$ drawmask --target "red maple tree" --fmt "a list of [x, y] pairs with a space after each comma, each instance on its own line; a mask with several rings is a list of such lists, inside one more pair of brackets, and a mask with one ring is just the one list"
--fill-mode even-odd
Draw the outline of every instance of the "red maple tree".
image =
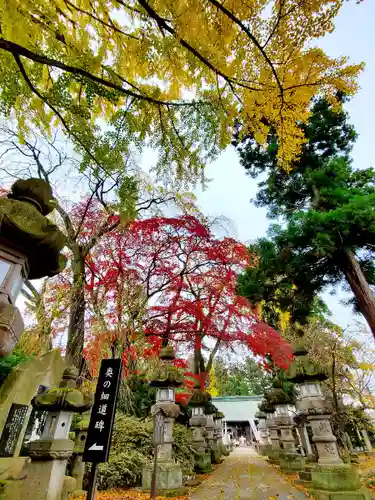
[[160, 346], [172, 341], [185, 356], [193, 353], [194, 361], [193, 373], [203, 378], [210, 369], [216, 353], [220, 347], [238, 344], [246, 345], [254, 354], [263, 357], [269, 355], [278, 367], [286, 367], [291, 357], [290, 347], [273, 329], [259, 320], [246, 300], [235, 293], [237, 274], [249, 265], [249, 257], [246, 247], [231, 238], [218, 239], [214, 236], [211, 225], [192, 216], [175, 217], [157, 217], [134, 222], [125, 230], [115, 230], [103, 237], [87, 262], [86, 287], [91, 304], [92, 322], [97, 327], [91, 329], [89, 343], [86, 354], [93, 362], [100, 346], [120, 351], [127, 362], [136, 355], [134, 341], [141, 332], [145, 333], [149, 346], [143, 346], [143, 355], [150, 355], [157, 352]]

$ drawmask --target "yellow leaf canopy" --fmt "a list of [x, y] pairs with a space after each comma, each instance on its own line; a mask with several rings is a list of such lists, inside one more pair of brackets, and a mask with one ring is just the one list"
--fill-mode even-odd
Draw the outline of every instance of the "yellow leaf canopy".
[[98, 124], [98, 118], [104, 119], [130, 142], [140, 147], [147, 145], [160, 150], [160, 166], [167, 164], [179, 175], [199, 172], [206, 161], [231, 142], [235, 116], [245, 133], [253, 133], [260, 142], [265, 142], [270, 126], [274, 127], [281, 141], [279, 153], [281, 163], [286, 168], [299, 152], [303, 138], [296, 122], [307, 121], [311, 97], [320, 91], [333, 99], [337, 90], [352, 94], [357, 90], [356, 77], [362, 66], [348, 64], [347, 58], [332, 59], [314, 45], [314, 40], [333, 30], [333, 21], [345, 0], [179, 0], [0, 0], [0, 111], [15, 114], [25, 132], [30, 123], [49, 131], [57, 118], [62, 126], [88, 154], [94, 162], [98, 162], [90, 142]]

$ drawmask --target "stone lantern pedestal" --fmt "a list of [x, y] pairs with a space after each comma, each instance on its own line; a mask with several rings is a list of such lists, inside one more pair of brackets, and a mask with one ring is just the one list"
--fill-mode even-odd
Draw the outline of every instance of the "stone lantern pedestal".
[[68, 438], [74, 412], [81, 413], [87, 411], [92, 405], [91, 398], [84, 395], [75, 388], [78, 372], [74, 368], [65, 370], [59, 388], [50, 390], [33, 398], [32, 404], [35, 409], [49, 412], [44, 430], [40, 440], [31, 442], [29, 446], [29, 454], [31, 458], [31, 462], [27, 464], [24, 472], [26, 476], [21, 491], [19, 500], [61, 500], [68, 458], [72, 455], [75, 443]]
[[[280, 409], [276, 420], [280, 430], [280, 441], [282, 445], [282, 449], [279, 455], [279, 460], [281, 469], [288, 473], [293, 473], [301, 471], [304, 469], [306, 460], [304, 456], [298, 453], [297, 454], [295, 439], [293, 435], [293, 429], [294, 425], [293, 418], [290, 414], [287, 414], [289, 408], [285, 408]], [[278, 406], [275, 407], [278, 411]]]
[[78, 422], [75, 426], [73, 430], [75, 433], [75, 437], [73, 455], [72, 477], [76, 480], [75, 489], [75, 496], [83, 495], [82, 496], [86, 493], [83, 489], [83, 482], [85, 471], [85, 462], [83, 462], [83, 455], [89, 426], [90, 418], [90, 414], [88, 413], [83, 416], [82, 420]]
[[217, 464], [222, 462], [222, 447], [224, 447], [222, 440], [222, 419], [225, 415], [217, 410], [214, 416], [214, 449], [212, 454], [211, 459], [213, 463]]
[[313, 440], [317, 449], [317, 465], [309, 465], [309, 474], [311, 478], [311, 483], [308, 487], [308, 491], [318, 500], [359, 499], [363, 500], [372, 498], [370, 492], [365, 488], [361, 488], [359, 477], [358, 468], [355, 464], [344, 464], [340, 457], [335, 437], [330, 422], [331, 410], [323, 394], [320, 382], [328, 377], [323, 370], [310, 361], [307, 350], [301, 345], [295, 349], [295, 358], [288, 371], [288, 379], [293, 382], [298, 383], [300, 387], [299, 415], [304, 417], [310, 423], [313, 434]]
[[206, 440], [207, 442], [207, 451], [211, 456], [211, 463], [220, 463], [220, 453], [217, 446], [217, 442], [215, 436], [215, 426], [214, 417], [217, 411], [217, 409], [212, 403], [211, 397], [212, 396], [208, 395], [208, 401], [205, 408], [206, 424], [205, 426], [207, 434]]
[[206, 473], [212, 471], [211, 462], [211, 453], [208, 452], [206, 440], [208, 434], [205, 428], [206, 424], [206, 417], [204, 414], [204, 409], [209, 399], [209, 394], [206, 392], [202, 392], [198, 383], [194, 390], [191, 398], [189, 404], [192, 408], [192, 416], [189, 421], [192, 432], [192, 445], [196, 451], [195, 464], [195, 470], [199, 473]]
[[[157, 388], [156, 399], [156, 403], [151, 410], [153, 416], [161, 412], [164, 421], [163, 444], [157, 446], [156, 483], [157, 494], [168, 496], [177, 496], [183, 494], [185, 490], [183, 487], [183, 473], [180, 465], [173, 460], [172, 456], [173, 434], [173, 425], [180, 412], [180, 408], [175, 402], [175, 388], [181, 386], [183, 381], [183, 375], [173, 364], [175, 357], [173, 350], [171, 346], [163, 347], [158, 358], [161, 360], [161, 366], [158, 372], [154, 375], [151, 385]], [[142, 470], [142, 488], [145, 490], [151, 490], [152, 476], [154, 467], [153, 464], [149, 464]]]
[[270, 402], [275, 406], [275, 414], [274, 419], [280, 431], [280, 442], [279, 463], [281, 468], [286, 472], [293, 473], [297, 471], [302, 470], [305, 464], [305, 458], [301, 455], [297, 453], [294, 436], [292, 431], [294, 426], [293, 415], [293, 396], [285, 392], [282, 382], [277, 377], [273, 383], [273, 388], [268, 395]]
[[278, 427], [275, 420], [275, 408], [269, 401], [267, 396], [266, 398], [259, 406], [260, 410], [266, 414], [266, 425], [267, 431], [269, 438], [270, 444], [267, 448], [267, 453], [269, 462], [278, 466], [279, 462], [280, 444], [279, 440]]
[[267, 422], [267, 414], [259, 409], [259, 411], [255, 414], [255, 418], [259, 421], [258, 426], [260, 435], [259, 450], [261, 455], [268, 455], [268, 454], [270, 450], [270, 444], [268, 435]]

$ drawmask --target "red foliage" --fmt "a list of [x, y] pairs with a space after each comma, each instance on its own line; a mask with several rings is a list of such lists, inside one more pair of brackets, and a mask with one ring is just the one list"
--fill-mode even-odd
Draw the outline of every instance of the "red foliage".
[[[122, 353], [124, 362], [130, 369], [137, 354], [133, 343], [141, 331], [147, 335], [149, 345], [144, 348], [143, 356], [151, 356], [157, 354], [163, 342], [168, 340], [176, 344], [186, 352], [201, 352], [206, 348], [210, 353], [217, 343], [221, 346], [240, 344], [245, 345], [255, 354], [263, 357], [269, 354], [277, 366], [286, 367], [291, 357], [289, 345], [271, 328], [260, 320], [246, 299], [236, 296], [235, 290], [238, 273], [254, 263], [250, 260], [246, 247], [231, 238], [216, 239], [209, 225], [192, 216], [168, 217], [157, 217], [135, 221], [126, 228], [115, 227], [118, 217], [107, 213], [97, 202], [91, 200], [76, 204], [70, 212], [75, 232], [79, 234], [77, 242], [83, 248], [95, 239], [94, 248], [87, 252], [85, 290], [86, 307], [85, 318], [86, 343], [84, 354], [90, 363], [92, 372], [95, 372], [104, 353], [111, 354], [111, 350]], [[68, 296], [72, 280], [71, 272], [67, 271], [56, 277], [50, 298], [54, 300], [58, 291], [64, 291]], [[186, 368], [186, 363], [179, 359], [174, 364], [179, 367]], [[64, 319], [56, 329], [66, 327], [67, 315]]]
[[191, 393], [187, 392], [176, 392], [175, 396], [175, 400], [177, 404], [178, 403], [183, 406], [187, 406], [191, 397]]
[[[190, 216], [172, 217], [161, 217], [133, 222], [126, 230], [116, 230], [105, 235], [97, 245], [95, 251], [87, 260], [88, 267], [86, 284], [87, 294], [101, 303], [105, 302], [105, 317], [111, 336], [111, 341], [123, 344], [125, 351], [129, 351], [132, 341], [132, 335], [138, 334], [129, 323], [132, 316], [141, 315], [143, 329], [149, 340], [149, 346], [143, 354], [152, 355], [157, 353], [163, 341], [172, 341], [190, 352], [200, 352], [218, 343], [222, 346], [238, 343], [246, 345], [253, 353], [263, 357], [269, 354], [276, 365], [282, 368], [287, 366], [291, 357], [290, 347], [272, 328], [260, 321], [247, 300], [235, 294], [237, 275], [249, 265], [249, 256], [245, 246], [230, 238], [216, 239], [209, 226]], [[124, 293], [135, 300], [135, 304], [123, 300]], [[137, 293], [143, 295], [143, 307], [136, 300]], [[138, 292], [131, 297], [131, 290]], [[123, 357], [128, 360], [128, 353]]]

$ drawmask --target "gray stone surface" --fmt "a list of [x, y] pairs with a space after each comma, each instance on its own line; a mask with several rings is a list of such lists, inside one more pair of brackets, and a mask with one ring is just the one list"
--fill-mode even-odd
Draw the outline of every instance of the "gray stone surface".
[[290, 485], [276, 469], [269, 465], [266, 461], [250, 448], [245, 447], [241, 447], [234, 450], [228, 458], [195, 490], [190, 495], [189, 500], [268, 500], [273, 497], [282, 500], [292, 499], [299, 500], [307, 499], [304, 494]]

